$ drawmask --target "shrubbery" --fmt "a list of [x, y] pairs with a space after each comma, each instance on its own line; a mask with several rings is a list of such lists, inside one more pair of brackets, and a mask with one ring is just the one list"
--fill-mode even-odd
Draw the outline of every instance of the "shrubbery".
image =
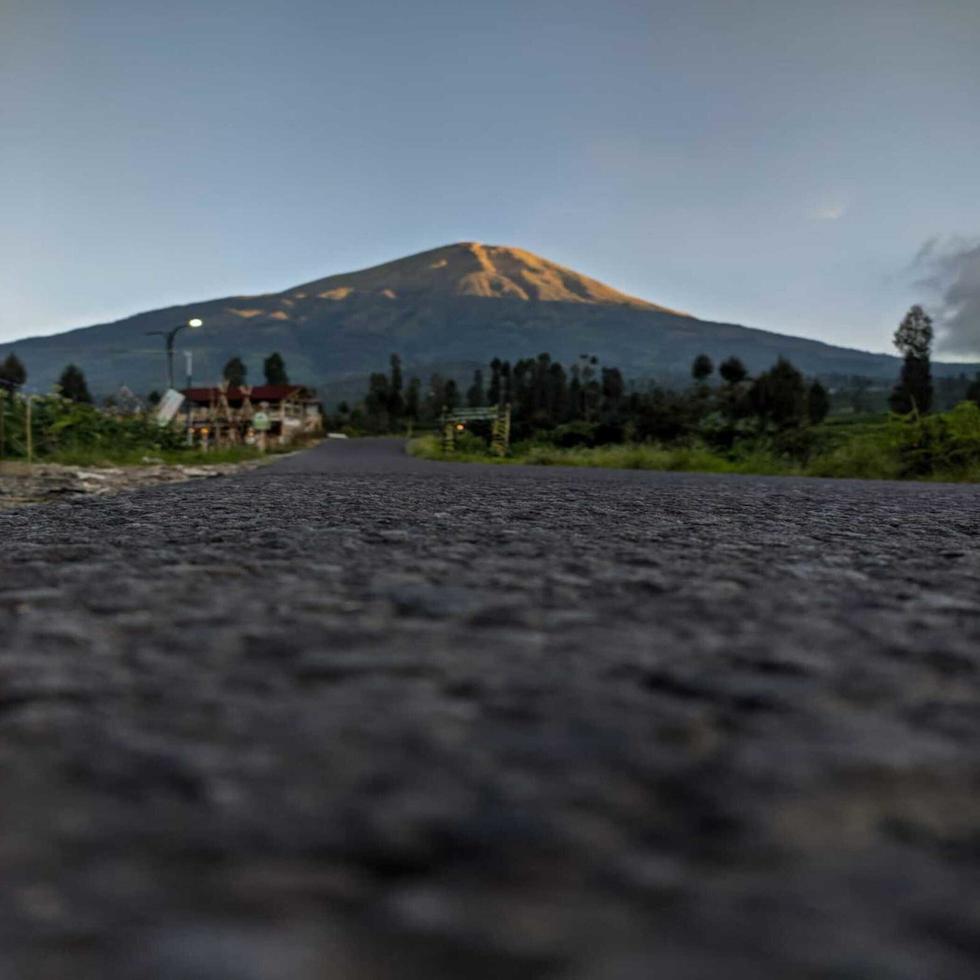
[[[117, 416], [102, 412], [90, 405], [71, 401], [58, 395], [31, 397], [31, 429], [34, 456], [39, 459], [104, 451], [119, 455], [129, 452], [177, 450], [184, 445], [184, 433], [174, 428], [158, 426], [152, 418], [145, 415]], [[6, 393], [0, 399], [0, 409], [2, 413], [3, 443], [0, 448], [3, 458], [27, 458], [27, 398]]]
[[650, 442], [601, 445], [596, 441], [596, 426], [573, 422], [547, 435], [515, 445], [507, 461], [486, 455], [486, 445], [467, 432], [454, 457], [445, 457], [437, 437], [424, 437], [413, 442], [413, 453], [431, 459], [453, 458], [546, 465], [587, 466], [623, 468], [872, 479], [980, 480], [980, 405], [966, 401], [949, 412], [918, 418], [914, 416], [848, 421], [838, 419], [801, 430], [793, 428], [777, 434], [738, 439], [724, 450], [699, 438], [679, 443]]

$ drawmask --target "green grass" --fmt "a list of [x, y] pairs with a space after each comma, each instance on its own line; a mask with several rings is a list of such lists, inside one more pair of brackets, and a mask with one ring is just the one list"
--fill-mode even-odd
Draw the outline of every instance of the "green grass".
[[763, 441], [744, 442], [729, 454], [702, 444], [680, 445], [627, 444], [596, 447], [559, 448], [540, 441], [513, 445], [510, 456], [502, 459], [490, 455], [481, 440], [466, 437], [455, 454], [445, 454], [438, 436], [422, 436], [411, 441], [408, 451], [420, 458], [472, 462], [746, 474], [868, 479], [911, 479], [948, 482], [980, 482], [980, 407], [964, 402], [952, 410], [919, 420], [899, 419], [888, 415], [834, 418], [807, 431], [809, 449], [803, 459], [780, 453]]
[[666, 447], [643, 444], [627, 444], [598, 447], [566, 449], [537, 444], [516, 444], [509, 456], [503, 458], [470, 449], [447, 454], [443, 452], [438, 436], [421, 436], [409, 442], [409, 453], [421, 458], [445, 461], [627, 469], [798, 475], [802, 472], [798, 466], [788, 464], [772, 455], [759, 451], [735, 460], [730, 460], [704, 447]]

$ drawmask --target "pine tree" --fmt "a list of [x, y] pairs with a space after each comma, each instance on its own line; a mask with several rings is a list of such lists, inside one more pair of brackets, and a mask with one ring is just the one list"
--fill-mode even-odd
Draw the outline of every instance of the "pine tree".
[[223, 372], [223, 377], [228, 383], [230, 387], [240, 387], [245, 384], [247, 373], [247, 368], [240, 356], [235, 356], [228, 361], [224, 367]]
[[263, 366], [266, 383], [269, 385], [284, 385], [289, 384], [289, 379], [287, 374], [284, 360], [279, 352], [274, 352], [264, 360]]
[[486, 397], [483, 384], [483, 374], [482, 370], [476, 369], [473, 376], [473, 381], [470, 387], [467, 391], [467, 406], [474, 408], [482, 407], [486, 402]]
[[14, 353], [10, 353], [0, 365], [0, 385], [9, 388], [14, 388], [21, 387], [26, 381], [27, 377], [27, 373], [23, 364], [20, 360]]
[[495, 357], [490, 363], [491, 373], [491, 378], [487, 393], [487, 399], [489, 404], [495, 406], [501, 402], [501, 369], [502, 365], [500, 359]]
[[392, 426], [396, 425], [404, 412], [404, 401], [402, 392], [403, 386], [403, 378], [400, 357], [396, 354], [392, 354], [390, 358], [390, 373], [388, 385], [388, 397], [387, 410]]
[[978, 372], [973, 380], [968, 387], [965, 395], [966, 399], [980, 405], [980, 372]]
[[74, 402], [79, 403], [91, 404], [93, 399], [88, 389], [85, 377], [80, 368], [73, 364], [68, 364], [62, 373], [58, 383], [62, 396]]
[[374, 431], [384, 431], [388, 426], [388, 407], [390, 394], [388, 376], [380, 371], [370, 374], [368, 393], [364, 404], [369, 424]]
[[932, 320], [919, 305], [913, 305], [910, 309], [895, 332], [893, 343], [903, 356], [904, 360], [900, 377], [890, 396], [889, 403], [893, 411], [904, 414], [914, 411], [924, 414], [929, 412], [932, 406], [933, 394], [930, 359], [933, 334]]
[[819, 380], [814, 380], [809, 387], [807, 393], [807, 416], [811, 424], [818, 424], [826, 418], [830, 410], [830, 399], [827, 390]]
[[601, 374], [602, 396], [602, 410], [605, 415], [617, 415], [625, 392], [625, 384], [621, 371], [617, 368], [602, 368]]
[[512, 373], [511, 366], [509, 361], [502, 361], [500, 368], [500, 402], [504, 404], [509, 404], [513, 401], [512, 380]]
[[566, 421], [569, 408], [569, 395], [566, 372], [561, 363], [555, 362], [549, 366], [547, 383], [548, 395], [547, 411], [549, 423], [554, 426]]
[[443, 396], [446, 408], [451, 411], [458, 407], [459, 403], [459, 396], [457, 384], [454, 380], [450, 379], [445, 384]]
[[406, 391], [404, 408], [406, 417], [414, 421], [418, 421], [420, 409], [420, 380], [416, 377], [412, 377], [409, 382]]

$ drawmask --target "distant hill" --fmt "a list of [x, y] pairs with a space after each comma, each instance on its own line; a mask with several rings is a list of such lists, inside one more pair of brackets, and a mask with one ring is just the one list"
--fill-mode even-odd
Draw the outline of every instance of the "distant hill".
[[[217, 299], [138, 314], [115, 322], [0, 345], [0, 358], [12, 350], [27, 364], [32, 387], [50, 387], [68, 361], [83, 367], [92, 390], [106, 395], [124, 385], [141, 393], [166, 383], [161, 338], [144, 336], [149, 331], [167, 329], [193, 316], [204, 319], [204, 328], [179, 335], [178, 348], [193, 351], [196, 382], [216, 381], [227, 358], [240, 353], [248, 364], [250, 381], [261, 379], [261, 359], [276, 349], [284, 355], [291, 379], [317, 386], [330, 402], [358, 390], [366, 373], [385, 368], [391, 352], [401, 355], [407, 369], [461, 374], [495, 356], [513, 359], [546, 351], [565, 362], [587, 352], [635, 377], [682, 378], [695, 354], [705, 352], [718, 361], [734, 353], [753, 371], [764, 369], [782, 354], [809, 375], [857, 375], [890, 380], [898, 374], [897, 358], [725, 323], [710, 322], [629, 295], [521, 249], [468, 242], [446, 246], [356, 272], [332, 276], [274, 293]], [[937, 376], [975, 370], [974, 365], [938, 365]], [[184, 357], [178, 356], [174, 365], [182, 377]]]

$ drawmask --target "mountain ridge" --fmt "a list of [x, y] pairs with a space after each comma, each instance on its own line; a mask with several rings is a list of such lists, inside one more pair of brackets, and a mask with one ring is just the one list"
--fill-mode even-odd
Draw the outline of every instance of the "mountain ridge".
[[[0, 344], [0, 358], [13, 350], [25, 361], [34, 390], [50, 387], [68, 361], [82, 366], [93, 390], [106, 395], [125, 385], [140, 392], [166, 383], [163, 356], [156, 356], [146, 332], [166, 330], [194, 315], [204, 320], [204, 329], [180, 333], [178, 348], [193, 353], [196, 382], [215, 381], [228, 357], [243, 356], [253, 378], [260, 376], [262, 358], [277, 349], [285, 357], [292, 379], [319, 386], [354, 388], [368, 373], [385, 368], [390, 353], [399, 353], [408, 369], [462, 371], [464, 366], [485, 364], [494, 356], [514, 359], [546, 352], [566, 363], [587, 352], [634, 378], [686, 379], [691, 359], [702, 351], [717, 361], [735, 354], [754, 372], [769, 366], [779, 356], [789, 357], [804, 373], [823, 376], [851, 374], [890, 380], [897, 376], [899, 359], [736, 324], [707, 321], [621, 292], [604, 283], [520, 248], [472, 242], [454, 243], [362, 269], [323, 277], [275, 292], [224, 297], [138, 313], [121, 320]], [[972, 365], [936, 363], [937, 376], [976, 369]]]

